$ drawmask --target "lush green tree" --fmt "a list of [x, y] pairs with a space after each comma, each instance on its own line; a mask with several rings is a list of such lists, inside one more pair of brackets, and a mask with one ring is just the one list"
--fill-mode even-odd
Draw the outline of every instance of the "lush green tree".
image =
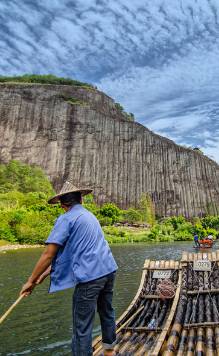
[[100, 209], [100, 214], [105, 217], [111, 218], [112, 219], [112, 223], [114, 223], [119, 220], [119, 219], [121, 212], [120, 210], [115, 204], [111, 203], [105, 203]]
[[42, 169], [36, 166], [32, 166], [22, 163], [18, 161], [13, 160], [6, 164], [0, 164], [0, 193], [5, 193], [13, 190], [25, 193], [32, 192], [43, 192], [48, 196], [54, 193], [52, 186], [49, 180], [46, 176]]
[[203, 218], [200, 220], [203, 227], [206, 228], [212, 228], [218, 230], [219, 230], [219, 215], [217, 216], [207, 216]]
[[143, 219], [144, 220], [140, 211], [134, 208], [130, 208], [128, 209], [123, 211], [122, 218], [122, 220], [131, 224], [136, 223], [142, 223]]
[[153, 226], [155, 222], [155, 211], [153, 203], [149, 194], [145, 193], [146, 194], [143, 194], [139, 202], [139, 209], [141, 213], [144, 222], [145, 222]]
[[174, 230], [177, 230], [179, 227], [180, 226], [186, 222], [186, 219], [182, 216], [174, 216], [169, 218], [168, 218], [164, 220], [165, 224], [171, 224], [173, 226]]

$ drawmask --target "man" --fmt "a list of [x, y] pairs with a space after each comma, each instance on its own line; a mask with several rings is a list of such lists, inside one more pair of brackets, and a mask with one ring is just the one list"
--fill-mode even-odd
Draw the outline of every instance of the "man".
[[95, 311], [96, 305], [100, 317], [104, 355], [109, 356], [114, 355], [113, 349], [116, 341], [114, 308], [112, 307], [113, 287], [115, 276], [115, 272], [118, 268], [106, 241], [99, 223], [95, 216], [82, 206], [82, 196], [91, 193], [92, 189], [77, 188], [67, 181], [59, 194], [49, 200], [48, 203], [53, 204], [60, 202], [62, 208], [66, 211], [57, 220], [51, 233], [46, 241], [46, 247], [28, 280], [22, 288], [20, 294], [30, 295], [36, 284], [41, 283], [50, 273], [51, 281], [49, 291], [50, 293], [76, 286], [73, 297], [73, 327], [72, 350], [74, 356], [88, 356], [92, 355], [92, 327], [95, 315]]
[[197, 234], [195, 234], [194, 237], [195, 247], [200, 247], [199, 238]]

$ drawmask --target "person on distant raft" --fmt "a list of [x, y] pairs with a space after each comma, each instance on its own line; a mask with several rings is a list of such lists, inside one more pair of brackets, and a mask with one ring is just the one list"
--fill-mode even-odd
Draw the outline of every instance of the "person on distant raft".
[[117, 266], [99, 223], [95, 216], [82, 206], [82, 196], [91, 193], [92, 189], [78, 188], [74, 186], [69, 182], [66, 182], [63, 187], [60, 193], [55, 196], [48, 201], [49, 204], [55, 204], [60, 202], [61, 206], [65, 211], [57, 220], [51, 233], [45, 243], [47, 245], [28, 280], [21, 289], [20, 294], [30, 295], [36, 285], [40, 283], [50, 274], [51, 282], [49, 292], [50, 293], [73, 287], [75, 287], [73, 298], [73, 325], [72, 352], [74, 356], [92, 356], [92, 328], [95, 315], [96, 305], [100, 318], [102, 333], [102, 339], [105, 356], [110, 356], [114, 355], [114, 346], [116, 342], [115, 321], [115, 315], [112, 303], [114, 282]]
[[213, 241], [213, 236], [212, 235], [208, 235], [207, 238], [208, 239], [211, 241]]
[[195, 234], [194, 237], [195, 246], [198, 247], [200, 247], [199, 238], [197, 234]]

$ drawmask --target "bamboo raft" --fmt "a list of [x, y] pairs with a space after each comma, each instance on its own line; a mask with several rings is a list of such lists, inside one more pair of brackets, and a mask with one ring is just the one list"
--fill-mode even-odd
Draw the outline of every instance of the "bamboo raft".
[[[121, 356], [141, 355], [152, 356], [162, 355], [163, 356], [181, 356], [185, 355], [192, 356], [219, 356], [219, 251], [208, 253], [190, 253], [184, 252], [181, 261], [152, 261], [146, 260], [144, 265], [142, 277], [138, 291], [135, 297], [127, 309], [117, 321], [117, 342], [115, 347], [116, 355]], [[160, 277], [165, 279], [165, 270], [176, 287], [174, 299], [162, 299], [157, 292], [157, 286], [159, 282], [159, 270], [164, 274]], [[100, 336], [93, 341], [93, 356], [99, 356], [103, 354]]]
[[[183, 253], [181, 262], [182, 274], [182, 286], [178, 305], [171, 330], [163, 345], [161, 354], [165, 356], [170, 356], [174, 355], [178, 356], [189, 355], [187, 356], [199, 355], [214, 356], [219, 355], [219, 270], [218, 266], [219, 262], [219, 251], [209, 253]], [[194, 270], [195, 263], [203, 260], [202, 264], [206, 264], [206, 270]]]
[[[171, 261], [152, 261], [146, 260], [144, 265], [143, 272], [139, 288], [135, 297], [129, 306], [116, 323], [117, 327], [117, 342], [115, 348], [116, 353], [120, 356], [143, 355], [148, 355], [153, 356], [159, 353], [164, 342], [167, 337], [178, 302], [181, 284], [181, 274], [179, 261], [169, 260]], [[161, 280], [158, 278], [160, 272], [164, 274], [169, 273], [169, 279], [173, 282], [176, 287], [175, 298], [162, 300], [162, 298], [156, 293], [158, 282]], [[93, 356], [103, 355], [103, 351], [101, 343], [101, 337], [99, 337], [94, 340], [93, 347]]]

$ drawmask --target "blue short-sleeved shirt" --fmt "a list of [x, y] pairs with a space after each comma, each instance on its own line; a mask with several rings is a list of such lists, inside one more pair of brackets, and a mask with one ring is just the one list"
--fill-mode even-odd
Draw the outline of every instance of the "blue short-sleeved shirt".
[[51, 278], [51, 282], [49, 290], [50, 293], [73, 287], [77, 284], [90, 281], [101, 277], [115, 271], [118, 267], [114, 259], [108, 244], [104, 237], [103, 232], [99, 223], [95, 216], [90, 212], [84, 208], [80, 203], [74, 206], [67, 212], [58, 218], [51, 233], [46, 241], [46, 244], [53, 243], [58, 244], [60, 247], [56, 256], [52, 261]]

